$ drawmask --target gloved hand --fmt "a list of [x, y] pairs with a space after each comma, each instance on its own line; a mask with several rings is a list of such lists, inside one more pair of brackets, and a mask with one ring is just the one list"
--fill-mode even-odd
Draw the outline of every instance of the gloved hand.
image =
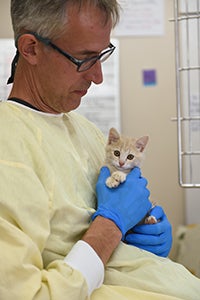
[[121, 184], [116, 188], [108, 188], [105, 183], [106, 179], [110, 176], [110, 170], [106, 167], [102, 167], [97, 183], [96, 187], [97, 197], [97, 210], [92, 217], [92, 221], [96, 217], [100, 215], [111, 220], [118, 226], [122, 233], [123, 238], [127, 231], [138, 223], [146, 214], [150, 209], [152, 205], [148, 198], [150, 193], [146, 187], [147, 183], [146, 179], [141, 177], [141, 173], [139, 168], [135, 167], [127, 176], [125, 182]]
[[172, 228], [161, 206], [155, 206], [151, 211], [151, 215], [155, 216], [159, 223], [154, 224], [150, 224], [138, 225], [132, 228], [131, 233], [126, 234], [125, 241], [126, 243], [148, 251], [153, 253], [159, 256], [167, 257], [170, 251], [172, 244]]

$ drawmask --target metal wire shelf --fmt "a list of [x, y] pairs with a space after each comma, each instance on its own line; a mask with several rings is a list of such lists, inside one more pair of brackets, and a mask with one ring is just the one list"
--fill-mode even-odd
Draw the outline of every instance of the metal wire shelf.
[[177, 118], [175, 119], [177, 122], [178, 144], [179, 181], [180, 185], [183, 187], [200, 187], [200, 0], [174, 0], [174, 13], [175, 35], [176, 67], [176, 87], [177, 109]]

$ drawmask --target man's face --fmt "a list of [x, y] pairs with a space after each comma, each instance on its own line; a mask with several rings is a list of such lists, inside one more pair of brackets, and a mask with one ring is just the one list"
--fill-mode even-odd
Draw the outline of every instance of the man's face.
[[[43, 45], [43, 50], [36, 68], [35, 74], [36, 82], [36, 87], [38, 95], [46, 112], [54, 113], [67, 112], [76, 108], [80, 105], [81, 99], [87, 92], [92, 82], [99, 84], [103, 81], [101, 64], [98, 60], [89, 70], [81, 72], [77, 72], [77, 66], [58, 52], [50, 47]], [[85, 8], [78, 12], [76, 8], [71, 8], [67, 11], [69, 16], [62, 35], [58, 38], [52, 41], [54, 44], [74, 57], [81, 60], [87, 58], [100, 54], [105, 49], [109, 46], [110, 40], [110, 33], [112, 26], [111, 19], [105, 26], [105, 21], [104, 16], [101, 11], [94, 7], [95, 8]]]

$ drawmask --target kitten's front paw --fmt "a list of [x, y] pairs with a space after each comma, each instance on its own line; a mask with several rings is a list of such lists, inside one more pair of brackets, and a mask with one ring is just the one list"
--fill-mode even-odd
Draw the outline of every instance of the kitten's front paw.
[[126, 179], [126, 174], [122, 172], [118, 171], [114, 172], [111, 176], [113, 179], [120, 183], [123, 183]]
[[110, 176], [111, 177], [108, 177], [106, 181], [106, 185], [110, 188], [116, 188], [120, 183], [120, 182], [115, 180], [115, 179]]
[[151, 216], [146, 217], [144, 223], [147, 224], [153, 224], [157, 223], [157, 219], [153, 216], [149, 215]]
[[108, 176], [108, 179], [106, 181], [106, 185], [111, 188], [117, 188], [115, 187], [119, 186], [119, 184], [124, 182], [126, 179], [126, 174], [122, 172], [118, 171], [117, 171], [113, 173], [112, 174], [109, 178]]

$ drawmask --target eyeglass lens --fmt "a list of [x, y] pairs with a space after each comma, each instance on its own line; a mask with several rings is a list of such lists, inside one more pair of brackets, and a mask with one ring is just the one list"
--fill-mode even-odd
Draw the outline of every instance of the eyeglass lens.
[[99, 60], [101, 63], [107, 60], [112, 53], [113, 53], [114, 49], [111, 49], [107, 51], [101, 55], [100, 56], [89, 59], [81, 64], [78, 68], [79, 73], [80, 72], [88, 70], [90, 68]]

